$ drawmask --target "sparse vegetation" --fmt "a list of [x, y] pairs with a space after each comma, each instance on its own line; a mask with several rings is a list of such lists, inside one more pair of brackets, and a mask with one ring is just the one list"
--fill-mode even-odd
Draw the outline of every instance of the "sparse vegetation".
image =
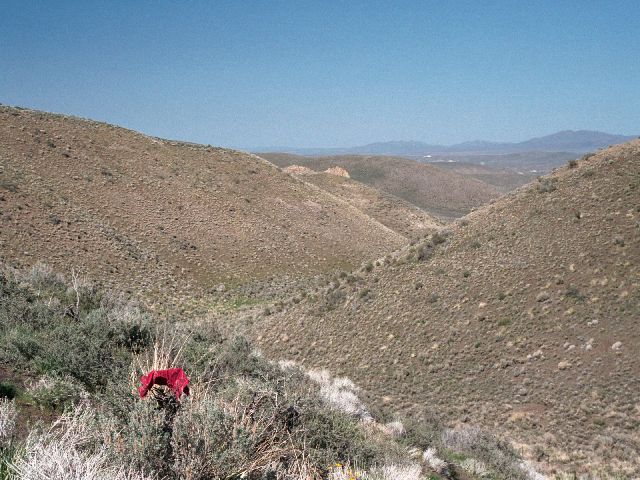
[[[633, 478], [640, 466], [633, 453], [640, 448], [638, 437], [627, 433], [636, 423], [633, 375], [639, 364], [630, 352], [638, 343], [631, 334], [637, 313], [638, 291], [632, 280], [638, 275], [638, 189], [627, 188], [636, 179], [638, 141], [601, 152], [575, 169], [561, 168], [536, 183], [467, 216], [467, 226], [451, 225], [452, 234], [434, 255], [422, 257], [421, 248], [430, 249], [428, 236], [391, 253], [376, 272], [377, 284], [366, 276], [356, 288], [345, 286], [345, 301], [318, 317], [312, 315], [313, 306], [303, 303], [258, 325], [261, 346], [271, 355], [293, 355], [311, 364], [334, 364], [369, 391], [384, 391], [383, 406], [398, 405], [402, 412], [413, 416], [419, 406], [429, 405], [451, 425], [481, 425], [502, 439], [514, 440], [525, 457], [556, 471], [607, 477]], [[477, 453], [464, 453], [466, 458], [455, 458], [436, 445], [436, 457], [471, 470], [494, 469], [497, 461], [484, 459]], [[367, 302], [356, 302], [359, 289], [373, 287], [376, 296]], [[275, 342], [283, 333], [299, 332], [287, 342]], [[556, 190], [538, 193], [538, 183], [545, 190], [545, 181]], [[588, 169], [596, 173], [591, 179], [582, 176]], [[605, 419], [603, 425], [592, 422], [594, 418]]]
[[[357, 420], [370, 417], [351, 382], [343, 378], [332, 379], [327, 372], [310, 372], [308, 376], [297, 368], [282, 369], [254, 353], [245, 338], [224, 339], [213, 326], [199, 325], [197, 329], [161, 326], [127, 300], [95, 290], [86, 282], [71, 284], [41, 265], [26, 273], [4, 271], [0, 279], [0, 328], [3, 344], [1, 364], [19, 367], [20, 375], [34, 374], [43, 375], [28, 387], [25, 394], [47, 412], [65, 412], [49, 430], [32, 430], [17, 449], [6, 450], [12, 444], [16, 413], [23, 405], [7, 399], [0, 400], [0, 458], [20, 479], [43, 478], [62, 479], [70, 471], [77, 472], [75, 478], [144, 479], [159, 473], [166, 478], [208, 478], [269, 478], [326, 478], [330, 464], [354, 462], [363, 467], [384, 463], [391, 453], [400, 461], [403, 453], [390, 439], [369, 433]], [[170, 457], [163, 455], [162, 418], [152, 400], [140, 400], [131, 393], [141, 373], [157, 363], [156, 357], [167, 365], [179, 363], [192, 375], [192, 396], [183, 400], [172, 429]], [[72, 317], [69, 312], [74, 305], [79, 305]]]
[[[5, 269], [0, 282], [0, 410], [15, 411], [0, 448], [0, 479], [7, 480], [18, 469], [23, 477], [48, 467], [37, 455], [55, 454], [66, 468], [73, 464], [99, 478], [182, 478], [385, 479], [397, 477], [538, 478], [534, 468], [521, 462], [521, 454], [550, 472], [634, 478], [640, 470], [636, 389], [638, 339], [632, 334], [638, 310], [638, 142], [615, 147], [568, 168], [559, 168], [533, 185], [476, 210], [444, 232], [420, 222], [426, 216], [402, 205], [401, 229], [382, 227], [401, 202], [382, 195], [394, 209], [372, 213], [356, 203], [370, 197], [355, 195], [351, 202], [333, 197], [249, 155], [139, 136], [118, 128], [28, 111], [0, 108], [4, 150], [26, 147], [3, 163], [1, 177], [16, 188], [0, 188], [0, 240], [3, 260], [18, 267], [46, 257], [68, 273], [71, 261], [108, 287], [119, 284], [126, 296], [95, 288], [73, 269], [68, 280], [41, 266], [29, 271]], [[154, 349], [163, 352], [168, 363], [183, 366], [192, 379], [192, 396], [182, 400], [169, 430], [155, 399], [134, 396], [137, 378], [151, 367]], [[237, 332], [247, 332], [271, 358], [295, 358], [303, 365], [329, 366], [366, 388], [361, 390], [347, 379], [272, 364]], [[423, 406], [435, 410], [442, 421], [420, 430], [413, 426]], [[63, 443], [62, 436], [80, 431], [83, 443]], [[336, 175], [336, 188], [359, 186]], [[148, 309], [130, 300], [141, 291]], [[168, 186], [179, 188], [174, 196], [164, 194]], [[56, 149], [46, 148], [47, 138], [55, 139]], [[20, 122], [46, 129], [21, 128]]]
[[[300, 165], [321, 172], [334, 165], [339, 165], [348, 171], [352, 179], [372, 187], [381, 192], [392, 195], [420, 208], [432, 215], [449, 220], [466, 214], [473, 208], [499, 196], [498, 190], [489, 184], [471, 177], [448, 171], [439, 167], [398, 157], [366, 156], [305, 157], [287, 154], [273, 153], [261, 153], [260, 155], [280, 166]], [[309, 181], [322, 182], [322, 177], [317, 175], [309, 176]]]
[[537, 187], [537, 191], [540, 193], [548, 193], [552, 192], [556, 190], [555, 179], [551, 177], [539, 177]]

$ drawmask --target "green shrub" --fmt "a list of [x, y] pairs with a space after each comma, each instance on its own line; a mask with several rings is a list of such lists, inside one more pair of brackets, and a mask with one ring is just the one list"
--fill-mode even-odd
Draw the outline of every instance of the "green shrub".
[[483, 462], [494, 471], [496, 479], [524, 480], [529, 477], [520, 466], [521, 460], [509, 444], [476, 427], [464, 427], [459, 429], [447, 429], [443, 431], [441, 438], [442, 445], [450, 454], [465, 455]]
[[2, 381], [0, 384], [0, 398], [14, 399], [18, 395], [18, 390], [15, 384], [9, 381]]
[[116, 301], [107, 302], [102, 295], [89, 286], [75, 283], [74, 287], [68, 287], [60, 276], [52, 274], [49, 269], [39, 266], [21, 277], [5, 273], [0, 273], [0, 362], [17, 365], [26, 372], [67, 376], [78, 382], [89, 392], [103, 389], [111, 378], [125, 376], [131, 362], [133, 353], [138, 352], [151, 344], [152, 338], [147, 318], [135, 312], [129, 305]]
[[63, 378], [46, 376], [42, 378], [28, 389], [28, 394], [38, 405], [47, 409], [56, 410], [64, 410], [70, 408], [75, 404], [87, 398], [88, 394], [80, 384], [73, 379], [68, 377]]
[[306, 442], [309, 452], [314, 464], [326, 466], [351, 461], [359, 465], [366, 466], [372, 465], [381, 454], [372, 443], [368, 441], [363, 431], [353, 419], [338, 411], [329, 409], [316, 402], [311, 402], [305, 406], [302, 415], [302, 421], [306, 429]]
[[436, 416], [432, 412], [425, 410], [420, 414], [408, 419], [403, 419], [402, 422], [405, 428], [405, 433], [402, 438], [402, 442], [409, 447], [415, 447], [422, 451], [432, 447], [439, 446], [441, 433], [444, 427]]

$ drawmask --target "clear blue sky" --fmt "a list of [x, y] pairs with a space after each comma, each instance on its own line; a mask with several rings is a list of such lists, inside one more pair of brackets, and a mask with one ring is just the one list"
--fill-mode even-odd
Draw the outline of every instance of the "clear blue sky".
[[477, 139], [515, 141], [568, 129], [590, 129], [627, 134], [640, 134], [640, 1], [557, 0], [541, 1], [330, 1], [114, 1], [56, 1], [0, 0], [0, 99], [2, 103], [71, 114], [107, 121], [159, 136], [227, 146], [352, 146], [375, 141], [408, 140], [448, 143]]

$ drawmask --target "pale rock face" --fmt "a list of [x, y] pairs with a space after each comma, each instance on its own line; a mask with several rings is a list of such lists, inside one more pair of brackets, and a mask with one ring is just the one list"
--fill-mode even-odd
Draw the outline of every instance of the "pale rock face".
[[310, 168], [298, 165], [290, 165], [282, 170], [286, 173], [297, 175], [311, 175], [317, 173], [310, 169]]
[[329, 174], [343, 177], [347, 178], [351, 178], [349, 173], [345, 168], [338, 166], [328, 168], [325, 172], [325, 173]]

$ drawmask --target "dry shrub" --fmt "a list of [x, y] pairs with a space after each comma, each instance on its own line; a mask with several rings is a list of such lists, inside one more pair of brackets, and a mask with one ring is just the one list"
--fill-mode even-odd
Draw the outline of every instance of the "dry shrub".
[[301, 440], [304, 435], [298, 412], [291, 399], [262, 382], [241, 379], [213, 395], [207, 385], [193, 385], [191, 397], [183, 399], [173, 424], [171, 440], [172, 458], [169, 463], [164, 451], [163, 426], [162, 414], [158, 412], [153, 399], [136, 401], [122, 427], [110, 428], [118, 432], [107, 441], [117, 456], [123, 458], [126, 464], [137, 470], [149, 467], [169, 478], [179, 478], [187, 480], [203, 480], [213, 478], [262, 478], [266, 475], [275, 475], [281, 479], [320, 478], [320, 472], [313, 466]]
[[422, 469], [419, 465], [415, 464], [402, 465], [396, 464], [389, 464], [382, 467], [375, 467], [361, 477], [364, 480], [420, 480], [424, 478], [422, 474]]
[[364, 419], [371, 418], [366, 407], [357, 395], [358, 388], [352, 381], [345, 377], [332, 377], [328, 370], [324, 369], [322, 370], [311, 370], [307, 372], [308, 377], [320, 386], [320, 395], [331, 407], [348, 414]]
[[281, 398], [271, 386], [252, 380], [241, 380], [215, 397], [205, 394], [194, 396], [194, 401], [186, 402], [177, 417], [174, 434], [174, 451], [176, 455], [176, 469], [193, 472], [191, 478], [196, 479], [234, 477], [244, 475], [250, 478], [271, 474], [284, 479], [296, 479], [315, 470], [301, 444], [295, 440], [303, 433], [298, 410], [285, 395]]
[[131, 471], [113, 462], [104, 446], [96, 446], [96, 431], [94, 427], [94, 412], [84, 405], [60, 417], [48, 431], [42, 432], [32, 431], [27, 439], [24, 452], [16, 456], [9, 466], [19, 480], [145, 480], [145, 476]]
[[382, 426], [382, 431], [387, 435], [393, 438], [399, 438], [405, 435], [406, 430], [402, 422], [396, 420], [396, 421], [389, 422]]
[[17, 416], [17, 412], [14, 401], [4, 398], [0, 398], [0, 449], [8, 448], [13, 438], [16, 425]]
[[448, 474], [448, 470], [449, 471], [447, 462], [442, 459], [438, 456], [435, 448], [431, 447], [424, 451], [422, 458], [424, 463], [429, 466], [432, 470], [440, 474]]
[[482, 462], [496, 472], [499, 472], [502, 478], [517, 479], [526, 479], [530, 477], [521, 467], [521, 459], [506, 442], [500, 440], [479, 428], [470, 426], [453, 429], [447, 429], [442, 432], [441, 442], [444, 448], [458, 452], [463, 452]]

